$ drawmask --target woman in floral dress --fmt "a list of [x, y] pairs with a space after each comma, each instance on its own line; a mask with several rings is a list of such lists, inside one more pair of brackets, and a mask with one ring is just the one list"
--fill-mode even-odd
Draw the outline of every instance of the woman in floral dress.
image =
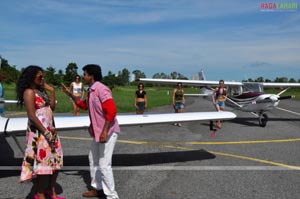
[[[36, 177], [36, 193], [34, 196], [35, 199], [45, 199], [45, 194], [50, 195], [52, 199], [64, 199], [56, 196], [55, 185], [58, 174], [58, 170], [63, 166], [63, 156], [61, 144], [59, 138], [56, 133], [53, 117], [53, 111], [55, 107], [55, 89], [44, 82], [43, 69], [38, 66], [28, 66], [22, 73], [19, 78], [16, 87], [17, 97], [20, 104], [24, 104], [26, 108], [28, 118], [28, 122], [25, 153], [21, 171], [20, 182], [26, 181]], [[49, 95], [45, 92], [47, 91], [51, 94]]]

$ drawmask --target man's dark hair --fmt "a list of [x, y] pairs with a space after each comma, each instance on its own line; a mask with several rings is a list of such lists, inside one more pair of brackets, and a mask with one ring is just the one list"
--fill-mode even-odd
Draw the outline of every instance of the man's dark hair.
[[101, 81], [102, 79], [102, 73], [100, 65], [94, 64], [88, 64], [86, 65], [81, 69], [90, 75], [93, 75], [94, 76], [94, 80], [97, 81]]

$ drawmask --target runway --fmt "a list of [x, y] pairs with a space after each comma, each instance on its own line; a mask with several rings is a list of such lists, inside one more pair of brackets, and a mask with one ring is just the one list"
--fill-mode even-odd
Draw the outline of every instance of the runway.
[[[121, 199], [152, 199], [156, 198], [177, 199], [211, 198], [215, 199], [270, 198], [297, 198], [300, 194], [299, 186], [300, 182], [300, 157], [299, 153], [300, 141], [300, 101], [290, 100], [284, 100], [280, 102], [279, 108], [268, 112], [269, 120], [265, 128], [258, 127], [258, 119], [249, 113], [238, 111], [226, 105], [226, 110], [235, 112], [238, 117], [231, 121], [224, 122], [222, 129], [218, 130], [215, 136], [211, 139], [208, 122], [195, 122], [183, 123], [182, 127], [164, 124], [127, 127], [122, 127], [115, 150], [113, 158], [113, 165], [116, 187]], [[58, 177], [57, 184], [58, 193], [66, 198], [79, 199], [89, 185], [90, 180], [87, 154], [89, 150], [90, 140], [89, 135], [86, 130], [60, 132], [64, 153], [64, 160], [65, 166]], [[10, 147], [14, 142], [4, 139], [1, 135], [0, 148], [1, 156], [0, 187], [0, 198], [32, 198], [33, 191], [32, 184], [18, 184], [18, 176], [22, 158], [21, 154], [14, 153]], [[202, 98], [190, 97], [186, 102], [185, 112], [202, 111], [214, 111], [211, 101]], [[150, 113], [158, 113], [173, 112], [172, 106], [166, 106], [147, 111]], [[25, 137], [18, 137], [21, 143], [25, 143]]]

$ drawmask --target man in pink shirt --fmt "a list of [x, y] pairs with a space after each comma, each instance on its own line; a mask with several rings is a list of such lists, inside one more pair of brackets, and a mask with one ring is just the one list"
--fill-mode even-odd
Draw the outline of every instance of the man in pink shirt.
[[118, 122], [116, 118], [116, 107], [113, 100], [111, 91], [108, 87], [101, 83], [102, 77], [101, 66], [93, 64], [89, 64], [83, 67], [84, 75], [84, 80], [89, 86], [88, 96], [86, 100], [82, 100], [75, 97], [65, 85], [62, 85], [64, 92], [76, 102], [77, 106], [85, 110], [89, 110], [90, 123], [89, 132], [93, 138], [89, 155], [91, 182], [92, 189], [82, 194], [83, 197], [98, 197], [103, 195], [102, 189], [107, 199], [117, 199], [119, 198], [115, 188], [113, 173], [111, 165], [114, 147], [120, 130]]

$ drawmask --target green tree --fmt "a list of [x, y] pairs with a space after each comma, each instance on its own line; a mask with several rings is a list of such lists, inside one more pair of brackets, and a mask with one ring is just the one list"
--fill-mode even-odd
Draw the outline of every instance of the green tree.
[[169, 76], [162, 72], [163, 73], [158, 73], [154, 74], [152, 78], [157, 79], [168, 79], [169, 77]]
[[0, 80], [5, 82], [8, 83], [16, 82], [20, 74], [20, 73], [16, 68], [16, 66], [10, 66], [7, 60], [3, 58], [0, 56], [1, 63], [0, 70]]
[[135, 79], [142, 78], [146, 78], [146, 77], [145, 73], [140, 71], [141, 70], [135, 70], [132, 72], [135, 76]]
[[287, 82], [292, 83], [296, 83], [296, 80], [293, 78], [289, 78], [291, 79]]
[[183, 75], [184, 74], [178, 73], [178, 75], [177, 79], [184, 80], [188, 80], [188, 78]]
[[177, 79], [178, 73], [174, 71], [174, 73], [173, 71], [170, 75], [172, 80], [173, 79]]
[[103, 77], [102, 82], [103, 83], [109, 87], [111, 89], [113, 89], [117, 82], [115, 74], [114, 74], [110, 71], [108, 71], [108, 75]]
[[279, 82], [284, 83], [288, 82], [288, 78], [284, 77], [275, 77], [277, 78], [273, 81], [275, 82]]
[[257, 82], [264, 82], [264, 78], [263, 77], [259, 77], [254, 81]]
[[54, 85], [55, 83], [55, 73], [56, 71], [54, 67], [50, 66], [49, 67], [48, 66], [44, 72], [45, 79], [47, 83]]
[[54, 85], [58, 86], [62, 85], [60, 84], [63, 83], [64, 75], [62, 70], [60, 69], [56, 75], [55, 73], [55, 81]]
[[118, 83], [116, 84], [123, 86], [128, 85], [129, 83], [129, 81], [130, 73], [128, 69], [124, 68], [123, 70], [118, 72], [118, 78], [117, 76]]
[[69, 63], [65, 70], [64, 83], [69, 84], [73, 81], [74, 81], [74, 78], [76, 74], [77, 76], [77, 71], [78, 67], [76, 63]]

